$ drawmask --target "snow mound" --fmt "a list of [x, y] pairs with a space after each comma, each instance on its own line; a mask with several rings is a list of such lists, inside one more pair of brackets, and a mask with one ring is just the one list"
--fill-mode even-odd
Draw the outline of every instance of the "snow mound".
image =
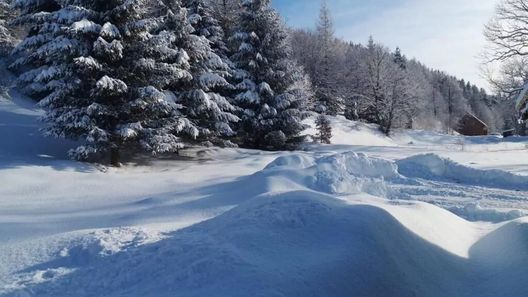
[[[115, 255], [133, 248], [162, 240], [164, 236], [158, 232], [146, 230], [142, 228], [123, 227], [111, 229], [99, 230], [89, 232], [74, 232], [45, 238], [32, 242], [23, 242], [0, 248], [0, 252], [8, 255], [13, 259], [18, 259], [18, 267], [9, 267], [17, 273], [2, 270], [7, 267], [0, 267], [0, 295], [7, 292], [28, 287], [42, 283], [54, 281], [74, 272], [78, 267], [82, 267], [101, 258]], [[48, 263], [34, 264], [36, 258]]]
[[309, 167], [315, 164], [312, 158], [305, 155], [297, 154], [292, 155], [284, 156], [279, 157], [270, 163], [265, 167], [265, 170], [277, 169], [292, 168], [296, 168], [301, 169]]
[[473, 221], [500, 222], [515, 220], [516, 219], [527, 216], [528, 214], [527, 212], [517, 209], [511, 209], [503, 210], [491, 208], [486, 208], [481, 206], [478, 202], [475, 202], [464, 205], [449, 207], [448, 210], [468, 220]]
[[435, 154], [423, 154], [404, 159], [396, 162], [398, 166], [399, 173], [407, 177], [452, 182], [478, 186], [517, 190], [528, 190], [528, 176], [520, 176], [509, 172], [498, 170], [485, 170], [472, 168], [455, 162], [449, 159], [441, 157]]
[[[37, 282], [13, 292], [10, 296], [132, 296], [231, 296], [476, 296], [495, 296], [486, 291], [500, 286], [495, 270], [518, 269], [513, 281], [507, 281], [499, 296], [525, 296], [528, 292], [525, 286], [528, 249], [522, 249], [526, 245], [507, 248], [504, 254], [515, 253], [515, 259], [521, 263], [486, 261], [484, 268], [474, 261], [490, 256], [491, 247], [497, 244], [506, 247], [510, 244], [518, 244], [528, 233], [524, 225], [519, 225], [492, 233], [481, 242], [466, 241], [458, 249], [467, 251], [468, 257], [460, 256], [450, 252], [450, 237], [447, 231], [454, 230], [462, 238], [474, 238], [477, 231], [474, 226], [437, 207], [411, 203], [404, 207], [392, 205], [359, 205], [349, 204], [323, 194], [306, 191], [296, 191], [268, 197], [254, 198], [215, 218], [169, 235], [163, 240], [109, 255], [89, 259], [82, 266], [68, 268], [67, 272], [49, 281]], [[429, 228], [419, 226], [412, 220], [430, 222]], [[54, 265], [53, 270], [59, 272], [67, 268]], [[41, 264], [40, 271], [44, 270], [51, 263]]]
[[389, 189], [384, 180], [390, 180], [399, 178], [397, 167], [394, 162], [376, 158], [371, 158], [364, 154], [359, 154], [352, 152], [347, 152], [317, 159], [313, 168], [314, 172], [313, 175], [314, 179], [313, 188], [319, 191], [334, 194], [341, 194], [366, 193], [377, 196], [384, 197], [388, 196]]
[[[266, 166], [264, 170], [254, 175], [242, 183], [247, 184], [269, 184], [268, 191], [281, 192], [308, 188], [320, 192], [339, 195], [365, 193], [381, 197], [388, 197], [391, 191], [385, 181], [402, 179], [394, 162], [370, 157], [365, 154], [350, 152], [346, 152], [317, 158], [297, 154], [279, 157]], [[260, 181], [264, 175], [265, 182]]]
[[374, 178], [391, 179], [399, 177], [397, 165], [394, 162], [378, 158], [372, 158], [362, 153], [347, 152], [343, 153], [337, 154], [317, 160], [317, 166], [321, 169], [325, 169], [340, 172], [359, 177]]

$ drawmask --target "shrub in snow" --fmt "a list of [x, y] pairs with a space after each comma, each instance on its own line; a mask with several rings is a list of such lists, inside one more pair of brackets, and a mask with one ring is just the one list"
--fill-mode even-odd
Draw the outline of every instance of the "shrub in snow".
[[237, 32], [231, 37], [236, 49], [232, 59], [238, 69], [234, 75], [238, 81], [235, 102], [242, 109], [239, 130], [240, 141], [243, 145], [254, 148], [275, 149], [292, 148], [299, 139], [299, 134], [304, 128], [301, 122], [304, 116], [304, 111], [307, 101], [305, 94], [299, 87], [299, 83], [303, 78], [298, 67], [290, 59], [290, 52], [287, 42], [287, 35], [278, 14], [271, 8], [269, 0], [244, 0]]

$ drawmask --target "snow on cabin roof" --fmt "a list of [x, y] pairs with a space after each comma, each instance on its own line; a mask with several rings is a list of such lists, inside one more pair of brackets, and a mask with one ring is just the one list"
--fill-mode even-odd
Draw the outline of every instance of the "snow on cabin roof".
[[488, 127], [488, 125], [482, 120], [475, 115], [469, 112], [465, 112], [467, 113], [463, 116], [466, 117], [470, 117], [476, 120], [486, 127]]
[[528, 82], [526, 82], [516, 101], [516, 108], [519, 112], [523, 108], [528, 98], [526, 95], [527, 95], [528, 91]]

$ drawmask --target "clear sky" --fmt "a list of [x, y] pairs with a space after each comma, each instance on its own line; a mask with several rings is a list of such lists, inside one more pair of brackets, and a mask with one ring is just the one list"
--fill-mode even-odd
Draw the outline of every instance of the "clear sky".
[[[486, 43], [483, 34], [483, 27], [493, 15], [497, 0], [326, 0], [334, 18], [336, 35], [344, 39], [358, 43], [365, 43], [371, 34], [375, 40], [391, 48], [399, 46], [404, 54], [411, 58], [414, 57], [430, 67], [442, 70], [475, 83], [479, 86], [487, 88], [485, 80], [481, 77], [480, 66], [482, 61], [479, 57]], [[320, 0], [273, 0], [273, 4], [281, 13], [287, 24], [296, 27], [313, 28], [319, 12]]]

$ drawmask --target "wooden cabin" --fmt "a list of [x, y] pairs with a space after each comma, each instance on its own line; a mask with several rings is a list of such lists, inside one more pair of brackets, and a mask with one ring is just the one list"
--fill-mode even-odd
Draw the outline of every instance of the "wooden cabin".
[[461, 119], [458, 124], [456, 130], [459, 133], [466, 136], [481, 136], [488, 135], [489, 129], [487, 125], [481, 120], [474, 115], [470, 113], [466, 113]]

